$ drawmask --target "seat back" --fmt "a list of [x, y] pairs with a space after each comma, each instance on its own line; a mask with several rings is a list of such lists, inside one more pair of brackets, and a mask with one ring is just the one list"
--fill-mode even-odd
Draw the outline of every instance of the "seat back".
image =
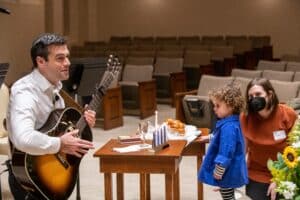
[[156, 56], [159, 57], [174, 58], [183, 58], [183, 53], [184, 55], [183, 51], [184, 53], [183, 49], [178, 49], [180, 50], [161, 50], [157, 51]]
[[126, 64], [139, 65], [153, 65], [154, 63], [154, 57], [135, 57], [131, 56], [127, 58], [126, 63]]
[[156, 41], [155, 39], [156, 44], [162, 45], [165, 44], [178, 44], [178, 41], [176, 36], [160, 36], [156, 37]]
[[294, 72], [292, 71], [278, 71], [268, 70], [264, 70], [262, 74], [262, 77], [266, 78], [270, 80], [274, 80], [287, 81], [292, 81], [294, 76]]
[[285, 61], [273, 61], [263, 60], [259, 60], [257, 67], [257, 70], [268, 70], [281, 71], [285, 71], [286, 63]]
[[179, 35], [178, 40], [181, 45], [196, 44], [194, 43], [199, 44], [200, 44], [200, 37], [195, 35], [196, 36], [180, 36]]
[[126, 64], [124, 67], [124, 68], [122, 76], [122, 82], [126, 81], [127, 82], [139, 82], [152, 80], [153, 66], [154, 65], [138, 65]]
[[285, 103], [286, 103], [292, 99], [296, 97], [297, 97], [300, 85], [300, 82], [291, 82], [274, 80], [270, 80], [271, 84], [272, 84], [280, 102]]
[[3, 121], [6, 117], [7, 110], [9, 101], [9, 91], [8, 87], [4, 84], [2, 84], [0, 88], [0, 97], [1, 101], [0, 108], [0, 138], [2, 137], [6, 137], [7, 135], [7, 131], [3, 125], [4, 125]]
[[186, 123], [189, 124], [196, 125], [194, 126], [204, 128], [208, 128], [212, 129], [214, 127], [216, 119], [215, 115], [214, 115], [212, 103], [209, 101], [208, 96], [199, 96], [187, 95], [183, 98], [182, 102], [184, 115], [185, 115]]
[[201, 39], [201, 43], [206, 45], [213, 46], [222, 46], [226, 45], [226, 42], [223, 36], [221, 35], [212, 36], [210, 35], [203, 35]]
[[95, 85], [100, 82], [101, 79], [107, 67], [107, 63], [106, 58], [87, 58], [83, 60], [83, 70], [80, 82], [78, 89], [78, 95], [83, 96], [90, 96], [94, 93]]
[[231, 76], [237, 77], [252, 78], [261, 77], [262, 75], [262, 71], [260, 70], [252, 70], [240, 69], [234, 68], [236, 69], [232, 69]]
[[296, 71], [294, 75], [294, 77], [293, 81], [295, 82], [296, 81], [300, 81], [300, 71]]
[[267, 35], [265, 36], [251, 35], [247, 38], [249, 38], [250, 41], [251, 39], [252, 44], [252, 48], [261, 48], [265, 46], [269, 46], [271, 43], [271, 37]]
[[156, 53], [155, 49], [151, 50], [151, 49], [147, 50], [131, 50], [129, 53], [128, 57], [155, 57]]
[[240, 35], [242, 36], [226, 36], [225, 39], [227, 43], [227, 45], [233, 46], [233, 50], [234, 54], [242, 54], [246, 52], [246, 51], [250, 51], [252, 48], [252, 42], [244, 35], [245, 36]]
[[4, 120], [6, 119], [6, 115], [8, 107], [9, 101], [9, 90], [7, 86], [3, 83], [0, 88], [0, 97], [1, 101], [0, 106], [0, 155], [9, 155], [10, 151], [9, 150], [8, 137], [8, 133], [5, 127], [4, 126]]
[[285, 54], [283, 55], [282, 55], [281, 59], [282, 61], [293, 62], [300, 62], [300, 56], [299, 55], [289, 54]]
[[171, 73], [182, 72], [183, 70], [183, 58], [171, 58], [157, 57], [154, 70], [154, 75], [167, 75]]
[[202, 75], [199, 85], [197, 93], [197, 95], [203, 96], [207, 96], [209, 91], [215, 88], [217, 88], [225, 85], [228, 84], [232, 83], [234, 81], [234, 77], [229, 76], [225, 77], [217, 76], [206, 75]]
[[287, 62], [286, 69], [286, 71], [296, 71], [294, 72], [299, 71], [300, 71], [300, 62], [295, 62], [289, 61], [291, 62]]
[[142, 37], [136, 36], [132, 38], [132, 43], [136, 45], [145, 44], [153, 44], [154, 42], [154, 37], [152, 36], [146, 36]]
[[199, 68], [200, 65], [207, 65], [211, 63], [211, 53], [210, 51], [200, 50], [188, 50], [185, 52], [184, 59], [184, 67], [190, 67]]
[[239, 77], [235, 77], [234, 82], [236, 84], [240, 87], [241, 92], [243, 96], [246, 96], [246, 90], [249, 83], [252, 79], [252, 78]]
[[224, 60], [224, 58], [232, 58], [233, 56], [233, 46], [212, 46], [211, 48], [212, 56], [212, 60]]

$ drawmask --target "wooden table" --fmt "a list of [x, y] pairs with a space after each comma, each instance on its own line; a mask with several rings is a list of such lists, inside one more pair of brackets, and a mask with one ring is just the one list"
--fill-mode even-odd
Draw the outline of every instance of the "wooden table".
[[165, 190], [166, 200], [176, 200], [180, 198], [179, 175], [179, 165], [182, 153], [187, 142], [183, 140], [174, 140], [167, 142], [171, 145], [169, 147], [157, 152], [150, 152], [146, 150], [142, 151], [126, 153], [119, 153], [112, 150], [115, 147], [127, 146], [119, 143], [117, 139], [112, 139], [102, 147], [94, 153], [94, 157], [99, 157], [100, 165], [100, 172], [104, 173], [105, 200], [112, 200], [112, 173], [116, 173], [117, 183], [117, 200], [124, 200], [123, 177], [124, 173], [140, 173], [140, 200], [150, 199], [150, 173], [165, 173]]
[[[199, 140], [199, 138], [197, 138], [189, 144], [183, 151], [182, 156], [196, 156], [197, 158], [197, 173], [202, 163], [202, 158], [205, 153], [205, 142]], [[197, 190], [197, 194], [198, 200], [203, 200], [203, 184], [199, 182], [198, 181]], [[201, 136], [210, 134], [209, 133], [209, 129], [205, 128], [200, 128], [201, 132]]]

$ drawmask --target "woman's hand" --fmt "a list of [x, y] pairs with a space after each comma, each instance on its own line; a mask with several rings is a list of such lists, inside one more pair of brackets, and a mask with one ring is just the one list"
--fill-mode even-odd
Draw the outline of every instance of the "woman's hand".
[[271, 200], [275, 200], [276, 198], [276, 190], [275, 190], [277, 186], [275, 182], [272, 182], [269, 186], [267, 193], [267, 196], [270, 196]]

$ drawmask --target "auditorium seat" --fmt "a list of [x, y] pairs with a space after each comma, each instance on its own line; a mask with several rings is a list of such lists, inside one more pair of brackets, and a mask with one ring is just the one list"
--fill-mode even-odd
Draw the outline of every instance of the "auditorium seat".
[[157, 107], [156, 100], [156, 81], [152, 78], [153, 70], [153, 65], [136, 65], [126, 64], [123, 71], [122, 75], [122, 79], [119, 83], [121, 87], [122, 93], [123, 108], [124, 114], [131, 115], [138, 115], [142, 119], [153, 115]]
[[257, 77], [261, 77], [262, 75], [262, 71], [260, 70], [253, 70], [239, 69], [235, 68], [237, 69], [232, 69], [231, 76], [238, 77], [250, 78], [252, 79]]
[[177, 92], [181, 92], [186, 91], [186, 79], [185, 74], [183, 71], [183, 58], [172, 58], [158, 57], [157, 56], [156, 61], [154, 68], [153, 78], [156, 79], [157, 85], [157, 101], [160, 103], [167, 103], [173, 105], [174, 105], [174, 101], [175, 95]]
[[268, 70], [264, 70], [262, 74], [262, 77], [266, 78], [270, 80], [288, 81], [292, 81], [294, 76], [294, 72], [292, 71], [280, 71]]

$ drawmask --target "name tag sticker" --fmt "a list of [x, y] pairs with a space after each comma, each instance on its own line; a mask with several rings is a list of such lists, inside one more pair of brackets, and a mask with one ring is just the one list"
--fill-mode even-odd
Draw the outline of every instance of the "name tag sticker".
[[274, 131], [273, 134], [274, 140], [277, 140], [275, 141], [280, 140], [281, 140], [286, 138], [286, 134], [284, 130], [277, 130], [279, 131]]

